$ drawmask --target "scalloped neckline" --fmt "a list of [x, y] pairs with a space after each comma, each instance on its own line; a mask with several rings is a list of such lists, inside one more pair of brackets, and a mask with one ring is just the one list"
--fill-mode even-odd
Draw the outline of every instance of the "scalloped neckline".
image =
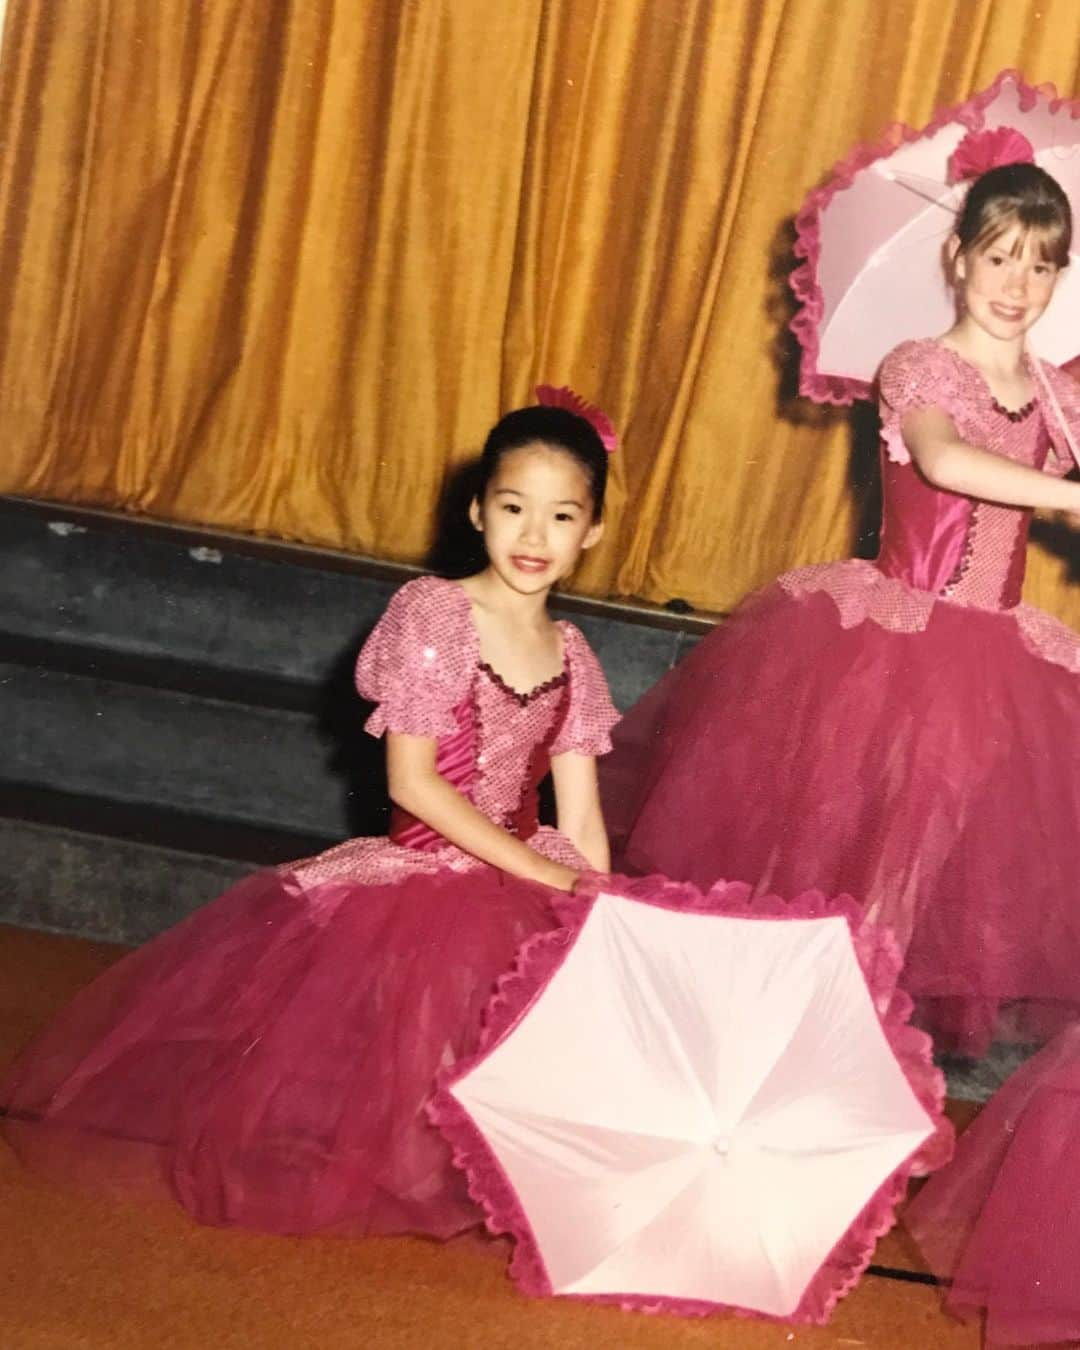
[[984, 372], [972, 361], [947, 344], [940, 337], [927, 339], [946, 352], [965, 368], [973, 373], [980, 383], [994, 410], [1005, 416], [1011, 421], [1024, 421], [1039, 403], [1035, 378], [1032, 369], [1029, 353], [1025, 350], [1022, 355], [1022, 362], [1032, 385], [1032, 396], [1021, 408], [1011, 409], [1004, 406], [996, 397]]
[[1014, 423], [1024, 422], [1037, 408], [1037, 398], [1033, 395], [1031, 399], [1019, 409], [1010, 409], [1001, 404], [996, 397], [992, 398], [992, 405], [995, 411]]
[[487, 662], [481, 659], [478, 663], [478, 669], [482, 671], [496, 687], [513, 699], [522, 707], [526, 706], [535, 699], [555, 688], [567, 684], [568, 672], [564, 653], [564, 665], [560, 672], [537, 685], [527, 692], [520, 691], [505, 681], [501, 675]]
[[465, 606], [477, 653], [477, 668], [487, 675], [493, 684], [523, 707], [536, 698], [556, 687], [564, 685], [569, 679], [569, 646], [564, 620], [553, 621], [560, 634], [562, 651], [562, 664], [560, 670], [554, 675], [527, 691], [518, 690], [501, 676], [480, 654], [480, 635], [476, 624], [471, 597], [458, 580], [444, 579], [460, 595]]

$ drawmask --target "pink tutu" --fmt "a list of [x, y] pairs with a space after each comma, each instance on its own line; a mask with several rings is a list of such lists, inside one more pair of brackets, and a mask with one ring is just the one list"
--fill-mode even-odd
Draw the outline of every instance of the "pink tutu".
[[[936, 339], [901, 343], [880, 367], [883, 515], [879, 559], [822, 564], [788, 573], [713, 633], [628, 714], [602, 772], [606, 812], [626, 867], [709, 885], [720, 878], [747, 880], [763, 892], [795, 895], [811, 887], [852, 895], [894, 931], [905, 953], [904, 986], [918, 1000], [918, 1016], [943, 1046], [978, 1055], [996, 1033], [1027, 1040], [1043, 1037], [1080, 1011], [1080, 912], [1076, 857], [1080, 810], [1075, 747], [1080, 736], [1080, 638], [1051, 617], [1021, 602], [1030, 512], [937, 489], [912, 465], [902, 434], [903, 417], [925, 407], [944, 411], [968, 443], [1029, 468], [1062, 475], [1073, 467], [1058, 415], [1049, 415], [1038, 395], [1021, 410], [1002, 409], [978, 368]], [[1048, 366], [1055, 399], [1073, 428], [1080, 428], [1080, 386]]]
[[[798, 894], [810, 888], [854, 895], [895, 932], [905, 952], [904, 986], [917, 1000], [921, 1022], [949, 1047], [980, 1054], [994, 1033], [1037, 1040], [1080, 1012], [1080, 918], [1077, 847], [1080, 836], [1080, 787], [1072, 747], [1080, 740], [1080, 681], [1075, 673], [1030, 649], [1015, 613], [932, 602], [921, 631], [893, 631], [871, 618], [845, 627], [834, 594], [793, 590], [787, 579], [759, 594], [709, 636], [631, 711], [615, 735], [615, 751], [601, 766], [605, 808], [620, 864], [629, 871], [662, 873], [707, 887], [723, 877], [749, 880], [760, 893]], [[853, 562], [830, 567], [835, 590], [871, 564]], [[1003, 1026], [997, 1011], [1014, 1003]]]
[[1068, 1028], [1009, 1079], [961, 1138], [953, 1162], [929, 1181], [905, 1213], [905, 1221], [935, 1273], [953, 1281], [946, 1306], [963, 1318], [986, 1310], [987, 1344], [1029, 1347], [1037, 1343], [1080, 1344], [1080, 1224], [1077, 1220], [1076, 1194], [1080, 1188], [1080, 1023]]
[[[461, 851], [421, 821], [395, 809], [389, 838], [353, 838], [313, 858], [254, 875], [120, 963], [76, 998], [0, 1081], [7, 1137], [30, 1164], [71, 1180], [172, 1194], [200, 1221], [282, 1232], [421, 1233], [445, 1238], [482, 1220], [425, 1109], [437, 1072], [475, 1051], [487, 1002], [526, 938], [555, 926], [548, 888], [505, 875]], [[608, 729], [617, 719], [598, 663], [577, 629], [563, 622], [564, 671], [527, 694], [512, 690], [482, 661], [470, 603], [461, 586], [434, 578], [418, 578], [400, 589], [362, 650], [357, 671], [361, 692], [377, 704], [367, 728], [435, 739], [436, 770], [481, 812], [548, 859], [579, 870], [588, 865], [569, 839], [537, 821], [537, 787], [557, 753], [601, 754], [609, 748]]]
[[262, 872], [244, 880], [208, 907], [121, 961], [73, 1000], [0, 1083], [6, 1136], [28, 1164], [78, 1184], [172, 1195], [199, 1221], [295, 1234], [325, 1231], [384, 1233], [410, 1231], [445, 1237], [481, 1221], [443, 1139], [423, 1113], [438, 1070], [476, 1050], [484, 1007], [524, 939], [555, 925], [546, 889], [485, 869], [417, 874], [383, 887], [336, 881], [305, 887], [292, 873]]

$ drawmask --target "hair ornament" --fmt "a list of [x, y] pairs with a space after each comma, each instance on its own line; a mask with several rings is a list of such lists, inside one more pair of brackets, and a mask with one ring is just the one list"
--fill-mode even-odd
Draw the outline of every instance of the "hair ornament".
[[1035, 162], [1035, 153], [1031, 142], [1021, 133], [1011, 127], [999, 126], [991, 129], [967, 132], [947, 161], [947, 175], [949, 184], [975, 179], [992, 169], [1014, 164]]
[[613, 424], [609, 417], [597, 407], [583, 399], [568, 386], [556, 387], [547, 384], [537, 386], [535, 392], [539, 405], [560, 408], [570, 412], [590, 423], [598, 435], [605, 449], [609, 454], [614, 452], [618, 445], [618, 437]]

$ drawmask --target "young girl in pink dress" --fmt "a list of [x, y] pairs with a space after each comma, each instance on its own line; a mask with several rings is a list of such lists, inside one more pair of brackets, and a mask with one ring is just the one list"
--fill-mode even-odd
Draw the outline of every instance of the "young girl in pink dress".
[[1069, 202], [1056, 182], [1032, 163], [996, 167], [972, 184], [956, 222], [950, 257], [961, 318], [943, 337], [902, 343], [880, 368], [884, 511], [879, 558], [809, 566], [783, 576], [715, 630], [626, 716], [601, 777], [605, 812], [624, 867], [709, 884], [721, 877], [746, 879], [763, 891], [795, 896], [810, 886], [855, 896], [895, 932], [906, 953], [904, 983], [942, 1047], [976, 1055], [1001, 1028], [1002, 1005], [1011, 1004], [1004, 1030], [1034, 1040], [1080, 1009], [1080, 778], [1080, 638], [1055, 620], [1021, 602], [1027, 535], [1033, 508], [1080, 513], [1080, 483], [1061, 480], [1072, 466], [1062, 422], [1080, 434], [1080, 387], [1059, 371], [1027, 357], [1024, 336], [1049, 303], [1070, 249]]
[[[600, 667], [577, 627], [547, 615], [548, 593], [600, 536], [608, 454], [599, 432], [565, 395], [562, 406], [537, 406], [506, 415], [487, 438], [471, 517], [486, 546], [488, 566], [460, 583], [423, 576], [398, 591], [358, 657], [357, 688], [377, 705], [367, 730], [386, 737], [389, 786], [395, 808], [389, 838], [356, 838], [320, 855], [254, 875], [120, 963], [75, 998], [0, 1081], [5, 1134], [26, 1162], [63, 1177], [170, 1192], [199, 1221], [296, 1234], [323, 1231], [423, 1233], [445, 1238], [481, 1220], [445, 1143], [423, 1110], [437, 1070], [476, 1049], [484, 1006], [524, 939], [554, 925], [551, 892], [571, 890], [581, 871], [609, 868], [594, 765], [617, 718]], [[537, 787], [551, 769], [559, 829], [537, 823]]]

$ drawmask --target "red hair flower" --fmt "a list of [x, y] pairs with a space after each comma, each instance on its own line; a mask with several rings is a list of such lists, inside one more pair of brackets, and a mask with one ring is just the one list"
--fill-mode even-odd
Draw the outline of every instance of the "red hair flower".
[[546, 385], [538, 385], [535, 391], [539, 405], [561, 408], [578, 416], [589, 422], [597, 433], [606, 451], [610, 454], [616, 450], [618, 443], [618, 437], [613, 424], [608, 416], [599, 409], [583, 399], [567, 386], [557, 387]]
[[1035, 157], [1033, 146], [1025, 136], [1011, 127], [999, 126], [994, 128], [976, 132], [969, 132], [960, 142], [948, 161], [948, 182], [952, 184], [973, 179], [994, 168], [1017, 163], [1034, 163]]

